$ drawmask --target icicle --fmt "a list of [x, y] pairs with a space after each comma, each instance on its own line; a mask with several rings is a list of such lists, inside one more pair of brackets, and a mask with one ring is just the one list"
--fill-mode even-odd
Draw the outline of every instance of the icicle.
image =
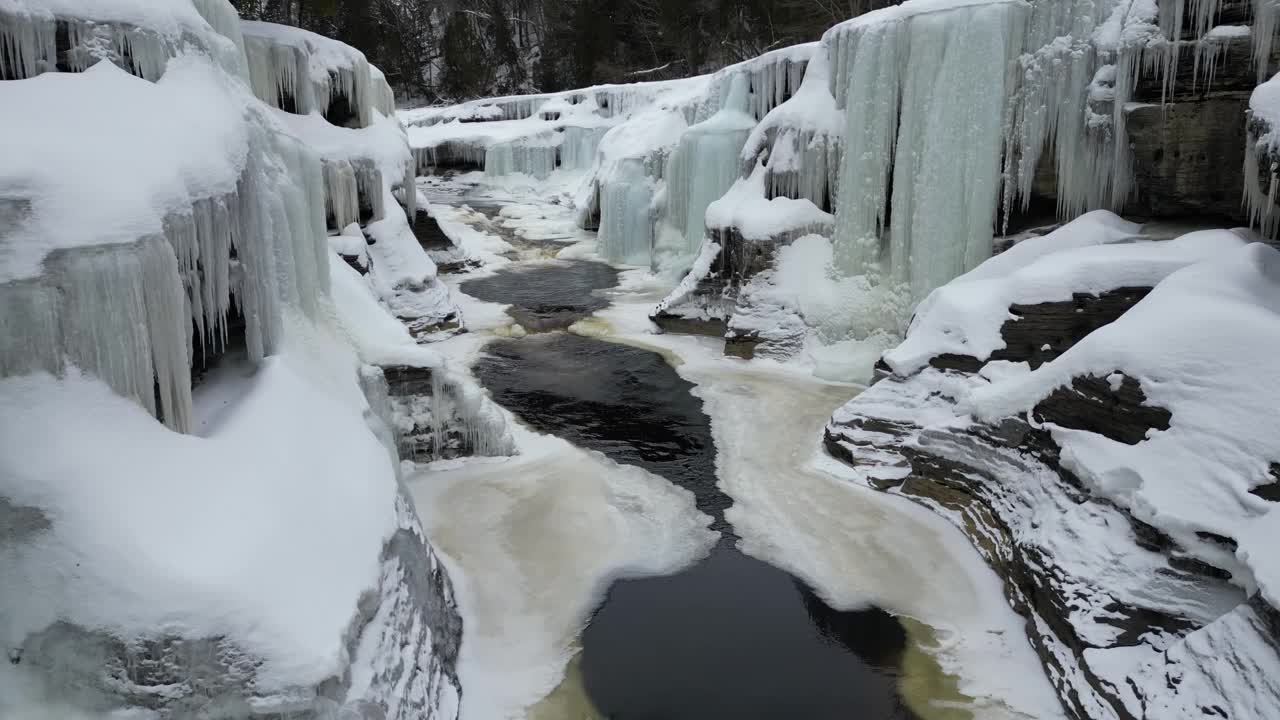
[[341, 229], [359, 220], [359, 196], [355, 171], [350, 162], [343, 160], [324, 160], [323, 165], [325, 204], [329, 228]]
[[1254, 61], [1258, 80], [1260, 84], [1268, 78], [1272, 70], [1270, 66], [1270, 59], [1277, 32], [1280, 32], [1280, 0], [1253, 0], [1254, 19], [1252, 30]]
[[63, 368], [62, 354], [60, 348], [58, 290], [41, 281], [27, 280], [0, 284], [0, 305], [4, 310], [0, 315], [0, 378], [41, 370], [60, 375]]
[[836, 265], [847, 275], [860, 275], [875, 271], [880, 258], [879, 235], [886, 219], [889, 171], [891, 167], [896, 139], [901, 88], [899, 73], [904, 62], [906, 23], [897, 21], [853, 26], [849, 31], [838, 26], [829, 32], [831, 56], [835, 58], [832, 94], [846, 113], [845, 147], [839, 182], [840, 191], [837, 202], [837, 224], [834, 242]]
[[415, 167], [411, 164], [405, 167], [405, 175], [402, 182], [402, 198], [405, 208], [406, 215], [412, 225], [415, 221], [418, 209], [417, 205], [418, 195], [416, 183]]
[[521, 173], [540, 179], [545, 179], [556, 169], [560, 143], [563, 138], [557, 132], [549, 135], [528, 137], [507, 142], [495, 143], [486, 149], [484, 163], [485, 175], [492, 177]]
[[746, 112], [754, 100], [747, 90], [749, 78], [743, 73], [733, 75], [728, 84], [729, 89], [720, 111], [704, 122], [691, 127], [681, 135], [678, 145], [667, 161], [663, 176], [666, 181], [666, 200], [654, 260], [664, 272], [683, 274], [697, 254], [705, 234], [705, 215], [707, 207], [729, 189], [739, 174], [739, 153], [756, 120]]
[[305, 50], [295, 46], [276, 42], [268, 37], [249, 35], [244, 38], [249, 74], [255, 95], [271, 106], [300, 114], [306, 114], [318, 109], [314, 89], [309, 79], [309, 61]]
[[600, 223], [598, 239], [601, 254], [610, 261], [638, 265], [648, 265], [651, 261], [653, 226], [651, 213], [654, 191], [652, 182], [646, 173], [644, 159], [628, 158], [620, 161], [618, 171], [609, 178], [600, 180]]
[[0, 80], [13, 80], [29, 78], [42, 73], [56, 70], [57, 60], [56, 37], [56, 24], [52, 17], [44, 18], [16, 14], [0, 9]]
[[564, 138], [560, 147], [560, 167], [565, 170], [576, 171], [586, 170], [592, 167], [600, 141], [609, 128], [605, 127], [571, 127], [564, 128]]
[[0, 303], [6, 310], [0, 314], [0, 376], [42, 370], [61, 375], [67, 362], [100, 378], [116, 392], [134, 400], [177, 432], [190, 428], [191, 408], [187, 317], [174, 253], [163, 238], [152, 236], [130, 243], [56, 251], [46, 258], [43, 277], [0, 285]]
[[370, 63], [371, 87], [374, 108], [384, 116], [391, 117], [395, 114], [395, 104], [394, 93], [383, 72], [375, 66]]

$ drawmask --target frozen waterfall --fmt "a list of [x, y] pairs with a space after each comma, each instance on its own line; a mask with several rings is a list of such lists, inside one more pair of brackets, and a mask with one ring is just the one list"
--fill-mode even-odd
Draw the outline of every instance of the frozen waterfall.
[[886, 282], [907, 284], [916, 299], [989, 257], [1000, 184], [1000, 164], [1006, 101], [1012, 82], [1010, 71], [1022, 49], [1027, 4], [1012, 0], [959, 6], [912, 3], [863, 16], [827, 31], [826, 41], [833, 58], [832, 90], [846, 117], [845, 150], [839, 180], [835, 242], [837, 263], [847, 275], [874, 274]]
[[697, 254], [705, 235], [705, 217], [707, 208], [733, 185], [740, 172], [739, 152], [756, 121], [749, 113], [750, 98], [747, 74], [734, 74], [729, 82], [729, 89], [721, 109], [707, 120], [689, 127], [680, 137], [678, 145], [670, 156], [663, 174], [666, 184], [666, 206], [656, 237], [654, 262], [658, 269], [683, 274]]

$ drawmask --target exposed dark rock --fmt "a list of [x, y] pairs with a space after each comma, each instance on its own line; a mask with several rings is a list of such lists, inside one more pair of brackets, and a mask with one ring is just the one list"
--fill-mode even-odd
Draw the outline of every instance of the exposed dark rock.
[[369, 267], [364, 256], [350, 255], [339, 253], [339, 257], [349, 266], [361, 275], [366, 275], [369, 271]]
[[[1146, 72], [1140, 75], [1132, 95], [1132, 101], [1143, 103], [1180, 102], [1241, 93], [1246, 97], [1258, 83], [1253, 57], [1251, 37], [1217, 38], [1205, 41], [1188, 40], [1185, 36], [1180, 45], [1173, 77], [1165, 79], [1162, 72]], [[1212, 47], [1217, 53], [1212, 80], [1208, 79], [1207, 66], [1210, 60], [1204, 53], [1197, 67], [1196, 56], [1199, 51], [1207, 54]], [[1253, 22], [1251, 18], [1242, 24]]]
[[705, 318], [686, 317], [662, 311], [651, 314], [650, 319], [664, 331], [679, 334], [690, 334], [720, 337], [724, 336], [727, 330], [727, 319], [715, 317]]
[[1172, 413], [1162, 408], [1146, 404], [1146, 398], [1138, 380], [1125, 376], [1120, 376], [1118, 386], [1114, 388], [1108, 379], [1089, 376], [1072, 378], [1071, 387], [1059, 387], [1034, 407], [1033, 412], [1037, 420], [1075, 429], [1093, 432], [1127, 444], [1136, 444], [1146, 439], [1148, 431], [1168, 429]]
[[708, 274], [700, 280], [692, 293], [671, 307], [658, 309], [649, 318], [666, 332], [696, 334], [727, 338], [725, 354], [749, 358], [753, 356], [755, 347], [762, 341], [752, 332], [738, 333], [729, 331], [729, 322], [738, 300], [739, 291], [754, 277], [772, 267], [778, 248], [789, 244], [803, 233], [797, 231], [782, 234], [775, 238], [759, 240], [745, 238], [738, 228], [729, 227], [708, 230], [711, 237], [721, 248], [712, 262]]
[[1193, 102], [1136, 105], [1126, 110], [1128, 132], [1133, 155], [1136, 196], [1127, 207], [1129, 212], [1156, 217], [1191, 215], [1210, 215], [1225, 218], [1226, 224], [1246, 222], [1240, 200], [1243, 190], [1242, 167], [1244, 162], [1245, 130], [1245, 112], [1248, 106], [1248, 93], [1215, 97]]
[[[833, 456], [865, 471], [870, 487], [906, 496], [946, 516], [959, 526], [1005, 583], [1005, 592], [1014, 609], [1028, 618], [1028, 637], [1043, 661], [1069, 715], [1080, 720], [1097, 716], [1089, 709], [1100, 699], [1120, 718], [1134, 719], [1110, 679], [1091, 668], [1086, 652], [1093, 648], [1137, 646], [1153, 638], [1181, 638], [1204, 623], [1156, 603], [1144, 605], [1121, 601], [1093, 577], [1077, 575], [1078, 569], [1061, 563], [1053, 546], [1028, 539], [1027, 518], [1043, 512], [1078, 512], [1104, 528], [1131, 527], [1134, 547], [1161, 554], [1166, 560], [1159, 580], [1185, 588], [1218, 587], [1224, 580], [1222, 571], [1189, 560], [1171, 539], [1107, 502], [1095, 499], [1058, 463], [1057, 450], [1049, 433], [1015, 418], [965, 431], [927, 430], [911, 423], [878, 416], [879, 402], [869, 402], [863, 414], [856, 399], [826, 430], [825, 446]], [[914, 379], [889, 378], [867, 392], [889, 393]], [[1089, 619], [1110, 631], [1089, 630]], [[1056, 496], [1058, 508], [1039, 505]], [[936, 396], [929, 403], [946, 405], [949, 401]], [[1111, 636], [1106, 645], [1098, 645], [1098, 636]]]
[[1268, 501], [1280, 503], [1280, 464], [1272, 463], [1270, 467], [1270, 475], [1276, 479], [1274, 481], [1252, 488], [1249, 493]]
[[762, 341], [758, 334], [751, 332], [740, 333], [734, 332], [728, 332], [725, 338], [724, 354], [745, 359], [751, 359], [755, 356], [756, 348]]
[[411, 219], [410, 225], [415, 237], [423, 249], [428, 251], [445, 250], [454, 247], [454, 243], [443, 230], [436, 219], [427, 211], [420, 209]]
[[[1033, 369], [1056, 358], [1093, 331], [1114, 321], [1148, 294], [1151, 288], [1129, 287], [1111, 290], [1098, 294], [1074, 293], [1072, 300], [1025, 305], [1015, 304], [1008, 309], [1012, 317], [1001, 326], [1001, 335], [1007, 346], [993, 352], [989, 360], [1005, 360], [1015, 362], [1028, 362]], [[939, 369], [974, 373], [985, 363], [969, 356], [943, 354], [931, 359], [930, 365]]]

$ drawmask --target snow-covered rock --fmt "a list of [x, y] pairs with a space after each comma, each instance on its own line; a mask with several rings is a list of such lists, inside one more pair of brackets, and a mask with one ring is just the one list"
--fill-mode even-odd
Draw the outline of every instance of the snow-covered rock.
[[[392, 313], [418, 320], [452, 306], [398, 201], [415, 210], [411, 155], [400, 124], [386, 116], [394, 102], [355, 50], [319, 37], [298, 44], [296, 31], [252, 27], [255, 47], [289, 46], [329, 83], [325, 98], [344, 97], [361, 118], [359, 130], [335, 127], [315, 112], [299, 115], [273, 110], [254, 96], [256, 72], [275, 60], [248, 57], [239, 19], [226, 0], [68, 2], [64, 0], [0, 1], [0, 108], [6, 130], [0, 150], [0, 392], [4, 406], [24, 409], [0, 418], [0, 638], [9, 661], [0, 670], [0, 716], [116, 711], [141, 717], [267, 714], [455, 718], [461, 690], [454, 667], [462, 632], [449, 581], [426, 539], [399, 480], [395, 413], [380, 365], [441, 366], [438, 355], [419, 345]], [[457, 404], [477, 416], [492, 412], [465, 382], [453, 391]], [[326, 213], [339, 233], [326, 239]]]
[[[1280, 287], [1280, 252], [1228, 232], [1195, 233], [1167, 242], [1132, 242], [1133, 229], [1097, 215], [993, 260], [936, 292], [920, 311], [904, 345], [885, 356], [894, 372], [835, 413], [826, 433], [827, 448], [857, 469], [870, 486], [913, 498], [954, 521], [1004, 579], [1009, 600], [1028, 620], [1027, 631], [1069, 713], [1079, 718], [1271, 717], [1280, 706], [1280, 652], [1271, 549], [1280, 533], [1274, 496], [1280, 432], [1273, 428], [1273, 355], [1280, 330], [1275, 298]], [[983, 354], [1025, 320], [1007, 314], [1010, 304], [1029, 298], [1029, 310], [1055, 305], [1066, 292], [1086, 314], [1098, 310], [1077, 300], [1135, 284], [1135, 270], [1155, 288], [1103, 322], [1078, 322], [1066, 334], [1040, 337], [1054, 351], [1033, 359], [1039, 367]], [[974, 362], [964, 367], [927, 365], [958, 347]], [[1131, 267], [1121, 258], [1131, 251], [1146, 256]], [[1114, 263], [1094, 264], [1099, 254], [1116, 255]]]

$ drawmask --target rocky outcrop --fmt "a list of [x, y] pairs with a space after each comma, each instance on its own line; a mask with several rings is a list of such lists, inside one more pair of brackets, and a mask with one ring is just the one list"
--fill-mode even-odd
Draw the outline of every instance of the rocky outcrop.
[[[1232, 570], [1211, 563], [1079, 479], [1046, 425], [1093, 433], [1128, 446], [1140, 443], [1178, 421], [1170, 411], [1151, 402], [1138, 379], [1119, 373], [1075, 376], [1045, 396], [1026, 413], [986, 423], [973, 422], [968, 398], [1001, 372], [1002, 361], [1046, 364], [1122, 314], [1150, 292], [1145, 288], [1120, 288], [1097, 295], [1076, 295], [1072, 301], [1012, 307], [1000, 330], [1007, 347], [985, 361], [963, 356], [941, 356], [917, 374], [898, 377], [882, 366], [883, 378], [836, 413], [824, 432], [827, 451], [854, 468], [869, 487], [906, 497], [937, 512], [959, 527], [1002, 579], [1009, 604], [1027, 619], [1026, 631], [1070, 717], [1081, 719], [1154, 720], [1179, 717], [1267, 718], [1280, 706], [1280, 641], [1275, 608], [1232, 583]], [[1236, 540], [1201, 532], [1198, 539], [1234, 554]]]
[[[1151, 288], [1129, 287], [1106, 291], [1098, 294], [1075, 293], [1070, 301], [1029, 304], [1014, 304], [1009, 307], [1010, 318], [1001, 325], [1000, 333], [1005, 342], [1005, 347], [994, 351], [988, 359], [1028, 363], [1032, 369], [1053, 360], [1091, 332], [1115, 320], [1149, 293]], [[935, 356], [929, 363], [934, 368], [976, 373], [985, 362], [970, 356], [948, 353]]]
[[164, 718], [282, 714], [305, 720], [335, 717], [374, 718], [455, 718], [462, 690], [455, 670], [462, 629], [451, 584], [444, 568], [426, 541], [410, 500], [402, 487], [397, 503], [398, 529], [384, 546], [379, 586], [361, 598], [343, 644], [351, 661], [345, 672], [311, 687], [265, 688], [260, 676], [263, 663], [227, 637], [189, 638], [160, 632], [152, 637], [119, 637], [107, 631], [58, 622], [26, 638], [21, 647], [10, 651], [9, 662], [58, 677], [67, 696], [90, 705], [123, 703], [129, 707], [151, 709]]
[[724, 354], [749, 359], [754, 357], [757, 346], [766, 341], [755, 329], [731, 321], [739, 310], [741, 293], [754, 277], [772, 270], [779, 247], [790, 244], [803, 232], [789, 232], [767, 239], [749, 239], [736, 227], [709, 229], [709, 237], [716, 249], [707, 271], [696, 280], [689, 292], [670, 302], [665, 302], [650, 315], [651, 320], [666, 332], [696, 334], [726, 338]]
[[[1227, 583], [1222, 571], [1187, 558], [1175, 542], [1108, 502], [1096, 500], [1062, 464], [1050, 434], [1014, 417], [994, 426], [949, 430], [923, 427], [909, 418], [949, 409], [952, 401], [944, 392], [949, 383], [980, 381], [955, 371], [928, 369], [915, 377], [883, 379], [835, 416], [825, 433], [830, 454], [862, 470], [871, 487], [907, 497], [940, 513], [961, 528], [1005, 583], [1006, 596], [1015, 610], [1028, 618], [1027, 632], [1070, 716], [1077, 718], [1152, 718], [1181, 716], [1144, 714], [1140, 708], [1163, 700], [1163, 689], [1136, 684], [1130, 660], [1137, 657], [1167, 673], [1190, 673], [1165, 656], [1242, 600], [1239, 591]], [[1101, 428], [1128, 442], [1145, 432], [1144, 415], [1160, 412], [1142, 405], [1142, 392], [1133, 386], [1112, 394], [1107, 380], [1092, 377], [1036, 406], [1036, 421], [1052, 419], [1070, 426]], [[1127, 421], [1118, 425], [1107, 422], [1114, 417]]]

